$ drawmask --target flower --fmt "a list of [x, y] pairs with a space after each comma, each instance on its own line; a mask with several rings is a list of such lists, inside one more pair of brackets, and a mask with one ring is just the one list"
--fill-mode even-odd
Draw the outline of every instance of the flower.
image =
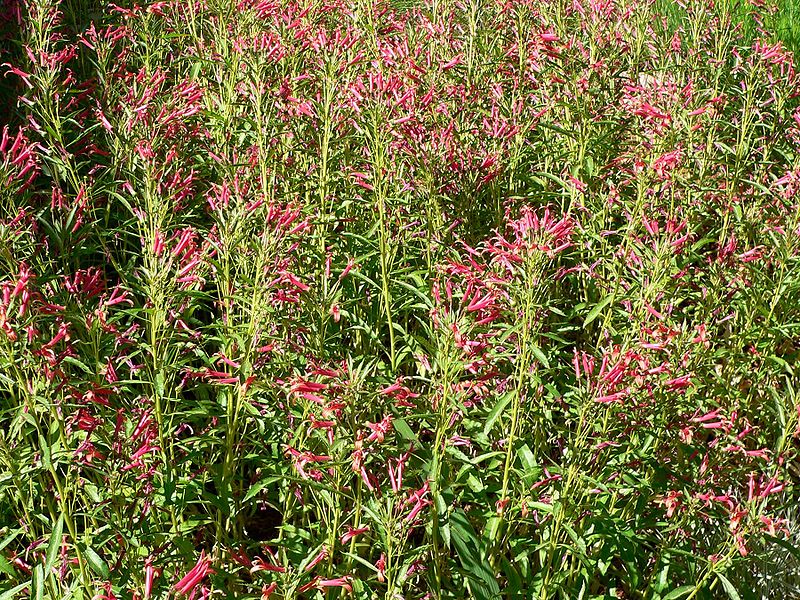
[[205, 551], [203, 551], [194, 567], [177, 583], [172, 587], [177, 594], [187, 595], [194, 590], [199, 583], [210, 573], [214, 573], [211, 567], [211, 561], [210, 557], [206, 556]]

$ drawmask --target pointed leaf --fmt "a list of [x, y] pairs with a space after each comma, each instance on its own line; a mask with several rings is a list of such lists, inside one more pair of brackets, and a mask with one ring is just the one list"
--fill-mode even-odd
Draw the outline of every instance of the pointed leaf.
[[54, 566], [60, 546], [61, 546], [64, 520], [63, 512], [59, 517], [52, 531], [47, 548], [44, 569], [45, 574], [49, 574]]
[[721, 573], [717, 572], [716, 575], [726, 593], [731, 600], [741, 600], [741, 598], [737, 591], [731, 582]]
[[469, 587], [473, 597], [479, 600], [491, 600], [500, 597], [500, 590], [491, 568], [480, 549], [480, 544], [477, 536], [465, 513], [460, 510], [455, 510], [450, 517], [451, 538], [460, 562], [469, 577]]
[[613, 295], [609, 294], [599, 303], [593, 307], [586, 317], [584, 322], [583, 327], [587, 326], [597, 318], [601, 312], [613, 299]]

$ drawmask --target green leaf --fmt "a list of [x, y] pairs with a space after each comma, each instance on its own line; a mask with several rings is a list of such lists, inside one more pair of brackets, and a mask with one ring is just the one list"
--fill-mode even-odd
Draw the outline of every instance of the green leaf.
[[599, 303], [593, 307], [586, 317], [584, 321], [583, 327], [585, 327], [595, 320], [605, 307], [610, 304], [614, 296], [610, 294]]
[[521, 597], [523, 592], [526, 588], [525, 584], [517, 569], [506, 558], [502, 558], [501, 561], [502, 567], [502, 571], [506, 578], [507, 584], [507, 588], [505, 591], [508, 597]]
[[65, 363], [75, 366], [85, 372], [87, 374], [92, 375], [95, 373], [89, 367], [82, 362], [71, 356], [66, 356], [61, 360]]
[[695, 590], [695, 585], [684, 585], [674, 590], [662, 598], [662, 600], [675, 600], [683, 597], [687, 595], [691, 592]]
[[449, 520], [451, 531], [451, 538], [460, 562], [468, 576], [470, 592], [478, 600], [493, 600], [500, 597], [500, 590], [491, 568], [480, 550], [480, 544], [477, 536], [465, 513], [460, 510], [455, 510], [450, 516]]
[[575, 546], [573, 552], [577, 556], [582, 559], [586, 559], [586, 553], [587, 547], [585, 542], [569, 524], [563, 523], [562, 525]]
[[373, 563], [361, 557], [356, 554], [348, 552], [342, 552], [341, 554], [356, 561], [366, 568], [373, 571], [377, 574], [378, 570]]
[[764, 538], [768, 541], [777, 545], [788, 551], [794, 558], [800, 559], [800, 550], [792, 544], [781, 538], [774, 536], [769, 535], [765, 535]]
[[733, 585], [722, 573], [716, 572], [715, 574], [722, 585], [723, 588], [730, 599], [731, 600], [741, 600], [741, 598]]
[[0, 553], [0, 572], [4, 573], [12, 577], [16, 575], [16, 572], [12, 564]]
[[16, 529], [7, 537], [0, 543], [0, 550], [1, 550], [10, 544], [22, 531], [22, 529]]
[[[523, 477], [529, 480], [537, 475], [537, 463], [533, 452], [527, 444], [523, 444], [517, 451], [517, 457], [519, 458], [523, 468]], [[533, 481], [525, 481], [529, 485], [533, 483]]]
[[43, 598], [45, 581], [43, 569], [41, 564], [37, 564], [35, 568], [33, 578], [32, 580], [33, 584], [34, 596], [36, 600], [42, 600]]
[[257, 483], [251, 487], [243, 498], [242, 502], [246, 502], [254, 497], [270, 484], [280, 480], [280, 477], [269, 477]]
[[467, 478], [467, 483], [471, 489], [475, 492], [479, 494], [483, 492], [485, 488], [482, 482], [474, 474], [470, 473]]
[[534, 355], [546, 369], [549, 369], [550, 367], [549, 361], [547, 360], [546, 356], [542, 351], [537, 345], [533, 344], [531, 348]]
[[419, 440], [417, 436], [409, 426], [405, 420], [405, 419], [400, 418], [392, 420], [392, 424], [393, 428], [405, 439], [409, 441], [413, 441], [419, 444]]
[[102, 577], [107, 579], [109, 575], [109, 570], [107, 565], [105, 562], [91, 547], [87, 546], [84, 551], [85, 558], [93, 571]]
[[514, 389], [505, 393], [498, 401], [492, 409], [487, 417], [483, 430], [484, 435], [488, 435], [497, 419], [498, 419], [502, 412], [511, 400], [515, 392]]
[[25, 582], [14, 587], [0, 594], [0, 600], [10, 600], [16, 596], [20, 592], [25, 588], [29, 586], [29, 582]]
[[40, 434], [39, 439], [41, 453], [42, 463], [45, 468], [49, 470], [52, 466], [51, 457], [51, 449], [49, 443], [44, 436]]
[[670, 565], [669, 563], [666, 563], [663, 568], [659, 572], [654, 587], [655, 591], [660, 594], [663, 590], [667, 588]]
[[546, 513], [553, 513], [553, 505], [537, 501], [532, 501], [527, 504], [535, 510], [540, 511]]
[[50, 539], [47, 547], [44, 571], [47, 575], [50, 573], [55, 564], [58, 552], [61, 545], [64, 520], [63, 512], [59, 517], [51, 533]]

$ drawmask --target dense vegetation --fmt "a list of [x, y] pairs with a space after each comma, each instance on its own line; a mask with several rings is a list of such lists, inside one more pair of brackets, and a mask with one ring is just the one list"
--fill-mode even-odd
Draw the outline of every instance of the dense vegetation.
[[758, 1], [665, 3], [634, 0], [355, 2], [308, 0], [167, 0], [140, 4], [4, 0], [0, 17], [3, 38], [0, 155], [0, 598], [302, 598], [651, 598], [800, 598], [800, 439], [800, 201], [800, 81], [794, 67], [793, 6]]

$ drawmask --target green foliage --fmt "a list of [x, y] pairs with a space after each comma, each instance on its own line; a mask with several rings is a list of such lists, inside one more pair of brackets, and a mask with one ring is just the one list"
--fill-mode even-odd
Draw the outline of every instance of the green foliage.
[[464, 2], [173, 1], [122, 5], [34, 0], [19, 15], [3, 6], [0, 104], [12, 97], [0, 152], [0, 598], [430, 598], [709, 599], [785, 598], [800, 595], [797, 364], [800, 352], [800, 80], [795, 71], [795, 3], [642, 1]]

